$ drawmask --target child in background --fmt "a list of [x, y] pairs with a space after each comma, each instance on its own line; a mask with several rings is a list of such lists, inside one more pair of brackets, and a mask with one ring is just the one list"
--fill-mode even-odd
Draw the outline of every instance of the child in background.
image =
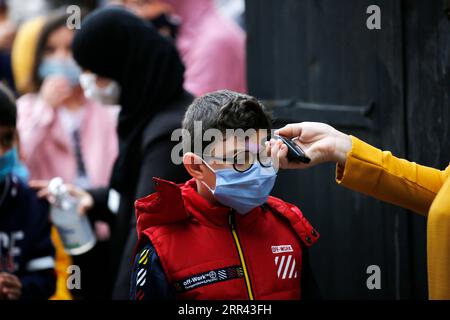
[[13, 96], [4, 86], [0, 85], [0, 300], [35, 299], [47, 299], [54, 293], [56, 280], [54, 268], [54, 250], [50, 236], [50, 226], [48, 214], [48, 204], [44, 201], [38, 200], [37, 195], [14, 174], [14, 170], [18, 163], [16, 122], [16, 108]]

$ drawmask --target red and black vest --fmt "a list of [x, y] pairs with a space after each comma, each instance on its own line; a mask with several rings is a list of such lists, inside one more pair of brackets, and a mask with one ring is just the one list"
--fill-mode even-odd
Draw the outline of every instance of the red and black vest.
[[297, 207], [271, 196], [266, 205], [256, 208], [246, 215], [240, 215], [228, 207], [212, 205], [197, 193], [195, 180], [191, 180], [181, 186], [164, 180], [155, 179], [157, 192], [147, 197], [137, 200], [135, 204], [137, 217], [139, 241], [141, 245], [150, 240], [154, 247], [167, 277], [176, 290], [178, 299], [301, 299], [301, 288], [302, 248], [311, 246], [319, 236]]

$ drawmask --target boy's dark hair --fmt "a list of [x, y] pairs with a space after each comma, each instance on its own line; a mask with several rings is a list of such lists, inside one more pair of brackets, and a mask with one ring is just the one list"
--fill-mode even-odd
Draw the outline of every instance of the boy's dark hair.
[[[271, 117], [265, 110], [264, 106], [255, 98], [251, 96], [227, 90], [220, 90], [202, 96], [194, 100], [185, 113], [182, 125], [185, 132], [190, 134], [183, 134], [183, 140], [184, 152], [188, 151], [193, 151], [194, 141], [202, 141], [202, 151], [211, 142], [207, 141], [206, 144], [203, 140], [203, 133], [209, 129], [217, 129], [224, 133], [229, 129], [241, 129], [245, 131], [249, 129], [271, 129]], [[202, 132], [194, 132], [194, 125], [196, 121], [201, 121], [202, 125]], [[190, 139], [191, 150], [188, 147], [188, 139]]]

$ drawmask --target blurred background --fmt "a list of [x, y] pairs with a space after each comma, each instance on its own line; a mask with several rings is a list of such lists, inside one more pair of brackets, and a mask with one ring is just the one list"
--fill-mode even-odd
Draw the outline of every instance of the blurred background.
[[[248, 92], [265, 102], [272, 112], [278, 127], [290, 122], [311, 121], [322, 121], [399, 156], [428, 166], [444, 169], [450, 159], [450, 40], [449, 0], [403, 0], [215, 0], [214, 4], [223, 16], [233, 21], [246, 35], [246, 72]], [[334, 183], [335, 165], [322, 165], [309, 170], [281, 172], [273, 194], [299, 206], [304, 214], [321, 234], [321, 238], [311, 251], [312, 266], [324, 299], [427, 299], [426, 258], [426, 218], [408, 213], [403, 209], [389, 205], [339, 187]], [[0, 0], [0, 80], [10, 86], [19, 96], [28, 90], [17, 87], [11, 65], [11, 50], [17, 29], [25, 22], [60, 7], [74, 4], [83, 7], [86, 11], [118, 1]], [[381, 290], [367, 290], [367, 268], [371, 265], [378, 265], [381, 270]], [[366, 25], [368, 7], [375, 4], [381, 8], [381, 29], [369, 30]]]

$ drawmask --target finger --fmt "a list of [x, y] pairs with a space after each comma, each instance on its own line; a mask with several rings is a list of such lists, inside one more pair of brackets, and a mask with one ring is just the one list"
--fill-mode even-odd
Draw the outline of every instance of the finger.
[[271, 145], [269, 141], [268, 141], [266, 142], [265, 143], [265, 152], [267, 156], [271, 156]]
[[272, 145], [270, 152], [272, 163], [273, 166], [276, 171], [278, 171], [280, 167], [280, 165], [278, 155], [281, 145], [281, 141], [271, 141], [271, 145]]
[[79, 211], [81, 215], [87, 214], [94, 204], [93, 205], [93, 200], [91, 196], [87, 194], [81, 198], [81, 200], [79, 206]]
[[7, 291], [6, 294], [8, 300], [18, 300], [21, 294], [21, 290], [17, 289], [11, 289]]
[[50, 193], [47, 188], [46, 188], [39, 190], [37, 193], [38, 198], [40, 198], [40, 199], [48, 197], [50, 194]]
[[307, 168], [311, 165], [300, 162], [295, 161], [291, 161], [287, 158], [288, 152], [288, 147], [284, 144], [282, 144], [279, 149], [278, 154], [277, 152], [277, 157], [279, 160], [279, 164], [280, 168], [285, 169], [303, 169]]
[[11, 279], [12, 278], [10, 273], [4, 272], [3, 271], [0, 275], [0, 282], [5, 283], [9, 282]]
[[281, 168], [288, 168], [289, 166], [289, 161], [287, 158], [288, 151], [288, 147], [284, 144], [282, 144], [279, 149], [278, 154], [277, 152], [277, 157], [279, 160], [279, 164]]
[[86, 215], [88, 211], [88, 206], [87, 206], [81, 202], [80, 203], [78, 207], [78, 212], [80, 216]]
[[50, 204], [54, 205], [56, 201], [55, 197], [47, 190], [49, 189], [41, 189], [37, 194], [38, 198], [41, 199], [46, 199]]
[[293, 124], [289, 124], [284, 127], [279, 129], [275, 131], [275, 134], [283, 136], [288, 138], [292, 138], [300, 136], [303, 128], [302, 123], [297, 123]]
[[55, 90], [54, 95], [55, 93], [55, 100], [61, 101], [60, 102], [60, 103], [70, 97], [72, 93], [71, 89], [63, 88], [59, 88], [61, 89]]
[[69, 183], [68, 182], [65, 186], [67, 191], [71, 196], [78, 197], [82, 195], [84, 191], [81, 189]]
[[8, 290], [14, 288], [20, 287], [21, 286], [20, 281], [19, 281], [13, 276], [6, 276], [8, 277], [4, 277], [3, 283], [4, 287]]
[[32, 180], [29, 182], [29, 186], [33, 189], [38, 189], [47, 188], [49, 181], [45, 180]]
[[21, 283], [18, 277], [12, 274], [6, 273], [4, 273], [3, 277], [8, 285], [11, 285], [21, 287]]

